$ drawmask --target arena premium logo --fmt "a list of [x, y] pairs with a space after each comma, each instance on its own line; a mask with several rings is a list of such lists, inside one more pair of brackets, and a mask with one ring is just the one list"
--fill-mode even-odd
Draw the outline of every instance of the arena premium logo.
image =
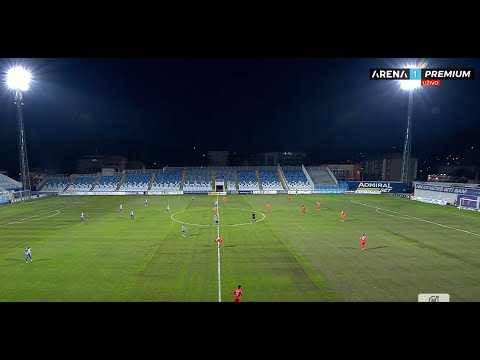
[[392, 187], [390, 183], [378, 182], [360, 182], [358, 186], [358, 188], [380, 188], [382, 192], [391, 192], [393, 188]]

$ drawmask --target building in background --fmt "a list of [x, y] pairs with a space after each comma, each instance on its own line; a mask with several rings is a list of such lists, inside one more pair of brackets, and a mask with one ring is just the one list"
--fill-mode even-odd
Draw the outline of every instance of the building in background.
[[208, 151], [207, 153], [208, 165], [211, 166], [228, 166], [229, 164], [229, 152], [227, 151]]
[[106, 155], [95, 154], [85, 156], [77, 160], [76, 173], [83, 174], [88, 174], [97, 173], [101, 172], [103, 168], [110, 168], [115, 169], [116, 172], [121, 172], [125, 170], [128, 162], [127, 158], [125, 156], [117, 155]]
[[115, 155], [111, 155], [109, 156], [105, 156], [104, 159], [104, 163], [103, 168], [109, 168], [113, 169], [117, 172], [123, 172], [125, 169], [128, 162], [127, 158], [125, 156]]
[[36, 186], [46, 177], [48, 173], [46, 169], [36, 168], [34, 168], [34, 169], [30, 171], [30, 180], [32, 189], [36, 189]]
[[81, 174], [89, 174], [94, 173], [101, 172], [101, 170], [104, 166], [104, 155], [95, 154], [93, 155], [88, 155], [81, 158], [77, 160], [76, 173]]
[[362, 181], [362, 173], [363, 169], [360, 164], [328, 164], [327, 166], [333, 174], [337, 180], [350, 181]]
[[[140, 169], [141, 170], [145, 170], [146, 168], [145, 163], [141, 161], [136, 160], [132, 160], [127, 162], [125, 169], [132, 170], [136, 170]], [[157, 168], [157, 163], [155, 163], [155, 167], [153, 168]]]
[[307, 155], [305, 152], [263, 152], [265, 153], [260, 153], [255, 156], [257, 160], [257, 164], [260, 166], [275, 166], [279, 164], [282, 166], [299, 166], [305, 163]]
[[[403, 159], [402, 154], [388, 154], [390, 155], [383, 156], [369, 160], [367, 160], [363, 166], [363, 180], [367, 181], [401, 181], [402, 163]], [[409, 183], [416, 180], [417, 176], [418, 160], [412, 157], [410, 160]]]

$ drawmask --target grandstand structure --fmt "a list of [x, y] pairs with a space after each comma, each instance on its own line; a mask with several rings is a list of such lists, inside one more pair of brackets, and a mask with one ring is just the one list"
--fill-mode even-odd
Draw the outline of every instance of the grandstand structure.
[[258, 194], [293, 193], [342, 193], [348, 190], [348, 184], [342, 181], [338, 181], [328, 167], [324, 166], [279, 166], [195, 167], [168, 167], [152, 170], [127, 170], [110, 175], [94, 174], [73, 174], [69, 177], [63, 176], [47, 176], [37, 187], [37, 191], [44, 193], [69, 194], [113, 195], [128, 194], [150, 194], [154, 195], [169, 194], [198, 194], [215, 192], [216, 184], [221, 181], [225, 193], [254, 193]]

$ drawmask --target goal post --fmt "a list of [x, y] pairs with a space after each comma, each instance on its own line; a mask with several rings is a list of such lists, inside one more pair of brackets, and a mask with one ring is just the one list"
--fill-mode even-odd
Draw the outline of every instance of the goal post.
[[480, 197], [476, 196], [468, 195], [463, 195], [458, 197], [458, 209], [461, 210], [467, 210], [480, 211]]

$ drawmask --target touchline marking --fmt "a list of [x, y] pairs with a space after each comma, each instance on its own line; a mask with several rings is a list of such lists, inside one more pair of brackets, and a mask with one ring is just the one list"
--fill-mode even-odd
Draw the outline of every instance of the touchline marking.
[[376, 212], [385, 216], [395, 217], [400, 219], [411, 220], [415, 220], [409, 217], [403, 216], [399, 216], [395, 214], [387, 214], [380, 211], [380, 208], [378, 208], [377, 207]]
[[[220, 266], [220, 243], [217, 242], [217, 256], [218, 262], [217, 260], [218, 268], [218, 301], [221, 302], [221, 280], [220, 273], [221, 275]], [[217, 240], [220, 236], [220, 226], [219, 207], [219, 198], [217, 194], [217, 199], [216, 203], [218, 220], [217, 231]]]
[[[84, 204], [86, 202], [77, 202], [62, 208], [49, 211], [36, 215], [35, 215], [25, 218], [12, 222], [0, 225], [0, 229], [1, 228], [9, 225], [22, 223], [30, 221], [36, 221], [52, 217], [60, 214], [60, 211], [67, 208], [80, 204]], [[51, 215], [45, 215], [50, 213], [55, 213]]]
[[480, 234], [461, 229], [454, 227], [438, 223], [428, 220], [423, 219], [413, 216], [386, 209], [359, 202], [352, 200], [350, 200], [351, 202], [365, 206], [386, 211], [416, 220], [429, 223], [432, 224], [443, 227], [462, 232], [476, 236], [480, 237]]

